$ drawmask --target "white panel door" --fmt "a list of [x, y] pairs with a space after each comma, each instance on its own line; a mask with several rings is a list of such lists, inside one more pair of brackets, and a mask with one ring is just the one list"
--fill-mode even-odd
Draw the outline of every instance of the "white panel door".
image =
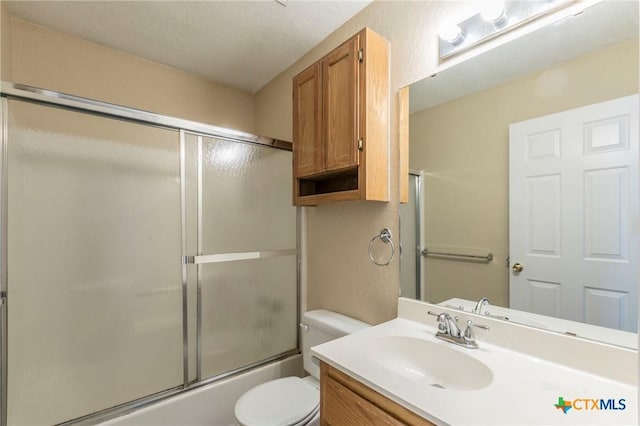
[[634, 95], [513, 124], [509, 126], [510, 214], [510, 307], [516, 309], [635, 332], [637, 328], [637, 290], [639, 283], [639, 241], [640, 213], [638, 127], [638, 95]]

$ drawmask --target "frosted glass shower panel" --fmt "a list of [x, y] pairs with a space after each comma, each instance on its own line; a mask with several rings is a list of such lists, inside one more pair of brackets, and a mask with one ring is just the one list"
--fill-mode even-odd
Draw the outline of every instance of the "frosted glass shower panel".
[[296, 256], [284, 256], [273, 258], [202, 265], [201, 310], [201, 370], [203, 379], [227, 372], [283, 353], [296, 348], [297, 329]]
[[203, 137], [200, 142], [200, 169], [199, 255], [229, 254], [231, 260], [238, 253], [265, 253], [271, 257], [248, 260], [224, 261], [199, 265], [199, 300], [201, 377], [207, 378], [278, 355], [297, 348], [296, 314], [297, 302], [296, 212], [291, 201], [291, 152], [258, 145], [233, 142]]
[[295, 248], [296, 242], [296, 211], [292, 205], [291, 186], [292, 161], [291, 152], [269, 147], [208, 138], [202, 138], [202, 242], [201, 249], [204, 254], [211, 254], [260, 250], [283, 250]]
[[88, 114], [12, 100], [9, 104], [8, 142], [8, 425], [56, 424], [178, 386], [182, 383], [183, 334], [182, 329], [180, 194], [180, 154], [178, 132]]

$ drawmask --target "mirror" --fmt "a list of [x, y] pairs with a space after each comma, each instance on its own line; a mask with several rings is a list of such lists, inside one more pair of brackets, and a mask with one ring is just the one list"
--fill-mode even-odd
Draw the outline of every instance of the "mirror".
[[[480, 311], [526, 324], [612, 342], [626, 346], [637, 346], [637, 338], [629, 332], [637, 330], [638, 272], [633, 273], [629, 289], [614, 289], [588, 283], [572, 293], [562, 293], [556, 279], [532, 279], [527, 281], [528, 305], [513, 307], [514, 292], [509, 283], [520, 273], [511, 269], [521, 262], [527, 273], [535, 259], [510, 259], [510, 223], [518, 223], [519, 218], [510, 214], [509, 126], [514, 123], [527, 122], [638, 93], [638, 3], [634, 1], [605, 1], [586, 8], [581, 14], [568, 17], [445, 69], [410, 86], [410, 166], [422, 188], [414, 205], [401, 205], [401, 230], [415, 212], [413, 206], [423, 204], [422, 212], [412, 226], [422, 226], [421, 239], [415, 245], [430, 252], [428, 256], [420, 256], [417, 295], [433, 303], [445, 303], [469, 311], [484, 296], [491, 302]], [[530, 240], [554, 240], [561, 229], [548, 209], [531, 215], [531, 208], [526, 215], [534, 217], [536, 231], [527, 235]], [[626, 250], [617, 263], [636, 261], [640, 258], [637, 225], [634, 230], [624, 234]], [[625, 182], [638, 186], [638, 150], [619, 155], [636, 160], [626, 168]], [[401, 266], [401, 288], [413, 286], [405, 277], [405, 264], [418, 271], [414, 261], [406, 260], [414, 255], [402, 239], [405, 250]], [[619, 216], [633, 219], [639, 212], [621, 212], [602, 202], [592, 215], [604, 215], [611, 211]], [[582, 266], [559, 259], [554, 268], [563, 271], [582, 271]], [[627, 123], [625, 128], [617, 127], [618, 134], [638, 138], [637, 124]], [[550, 139], [541, 138], [537, 148], [560, 146]], [[584, 194], [586, 189], [569, 187], [555, 192]], [[555, 252], [541, 250], [537, 257], [560, 258]], [[610, 236], [613, 221], [609, 219], [601, 234]], [[603, 185], [600, 191], [604, 201], [612, 186]], [[540, 199], [552, 204], [555, 199], [541, 192]], [[581, 216], [577, 230], [581, 235], [586, 223]], [[598, 130], [602, 135], [615, 127], [606, 125]], [[606, 256], [594, 256], [595, 262], [605, 263]], [[578, 198], [574, 205], [587, 203], [587, 198]], [[614, 317], [625, 314], [625, 318], [616, 324]], [[492, 260], [482, 259], [491, 253]]]

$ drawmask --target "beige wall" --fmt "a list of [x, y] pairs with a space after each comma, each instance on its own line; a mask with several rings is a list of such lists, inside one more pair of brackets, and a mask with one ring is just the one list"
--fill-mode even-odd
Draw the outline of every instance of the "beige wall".
[[361, 29], [367, 26], [387, 38], [391, 45], [391, 191], [390, 201], [386, 203], [360, 202], [343, 202], [306, 208], [307, 222], [306, 233], [307, 309], [324, 308], [340, 312], [371, 323], [378, 323], [395, 317], [399, 285], [399, 264], [397, 258], [387, 267], [374, 266], [369, 260], [367, 250], [370, 239], [385, 227], [391, 228], [397, 245], [399, 236], [398, 171], [397, 105], [396, 98], [398, 89], [427, 75], [429, 70], [436, 68], [437, 58], [436, 30], [443, 15], [452, 16], [469, 6], [464, 2], [399, 2], [375, 1], [257, 93], [256, 98], [256, 129], [258, 134], [291, 140], [292, 130], [292, 77]]
[[410, 168], [425, 171], [425, 226], [424, 239], [426, 246], [453, 246], [487, 248], [494, 252], [495, 260], [488, 265], [432, 259], [425, 261], [426, 299], [437, 302], [456, 296], [474, 300], [487, 295], [493, 304], [508, 306], [508, 272], [505, 261], [508, 254], [508, 124], [631, 94], [638, 92], [638, 40], [619, 44], [589, 55], [577, 58], [497, 87], [480, 92], [410, 115]]
[[[254, 133], [254, 99], [251, 94], [227, 87], [197, 76], [62, 33], [26, 22], [12, 17], [12, 75], [11, 81], [81, 96], [229, 128]], [[3, 17], [3, 28], [6, 22]]]
[[3, 1], [0, 1], [0, 81], [9, 80], [11, 79], [11, 18], [6, 5]]

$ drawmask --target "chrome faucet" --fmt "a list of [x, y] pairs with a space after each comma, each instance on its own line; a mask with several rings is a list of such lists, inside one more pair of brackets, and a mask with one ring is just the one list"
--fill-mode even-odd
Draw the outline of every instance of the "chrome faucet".
[[467, 348], [474, 349], [478, 347], [473, 330], [473, 327], [489, 330], [489, 326], [475, 324], [470, 320], [467, 321], [466, 327], [464, 333], [459, 329], [457, 322], [458, 317], [453, 317], [447, 313], [442, 313], [438, 314], [428, 310], [429, 315], [437, 316], [438, 331], [436, 333], [435, 337], [442, 340], [462, 346]]
[[438, 330], [437, 336], [440, 335], [445, 336], [460, 337], [461, 332], [457, 324], [456, 318], [452, 317], [447, 313], [435, 314], [429, 311], [429, 314], [437, 316]]
[[489, 299], [485, 297], [482, 297], [477, 303], [475, 307], [472, 310], [473, 313], [482, 314], [482, 310], [484, 307], [485, 306], [489, 304]]

